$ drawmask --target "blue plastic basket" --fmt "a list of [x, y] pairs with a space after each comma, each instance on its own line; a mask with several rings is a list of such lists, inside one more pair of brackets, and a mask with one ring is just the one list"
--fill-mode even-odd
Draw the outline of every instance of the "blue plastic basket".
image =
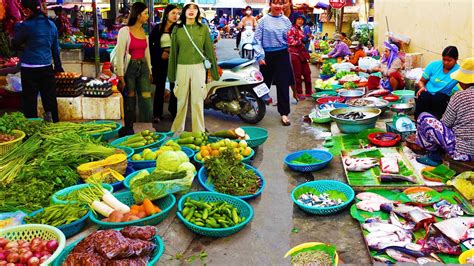
[[157, 168], [155, 167], [150, 167], [152, 168], [148, 168], [137, 170], [126, 176], [125, 180], [123, 182], [124, 187], [128, 189], [130, 189], [130, 181], [139, 173], [144, 170], [146, 170], [150, 173], [154, 171]]
[[[242, 200], [232, 196], [224, 194], [213, 192], [205, 192], [201, 191], [199, 192], [195, 192], [189, 193], [183, 196], [180, 200], [178, 204], [178, 210], [177, 214], [178, 218], [182, 221], [187, 228], [196, 233], [201, 235], [213, 237], [225, 237], [236, 233], [245, 227], [250, 221], [253, 217], [253, 210], [251, 206], [246, 202]], [[185, 201], [188, 198], [199, 201], [201, 200], [209, 202], [213, 202], [224, 201], [232, 205], [237, 208], [240, 216], [246, 217], [245, 221], [237, 225], [231, 227], [225, 228], [210, 228], [198, 226], [186, 220], [181, 214]]]
[[[326, 151], [320, 150], [303, 150], [288, 154], [284, 159], [284, 162], [291, 170], [301, 172], [310, 172], [322, 169], [322, 168], [326, 167], [333, 158], [332, 154]], [[294, 164], [290, 162], [299, 157], [305, 153], [309, 154], [316, 159], [322, 160], [322, 162], [311, 164], [306, 165], [300, 164]]]
[[331, 107], [333, 107], [333, 109], [340, 108], [347, 108], [348, 106], [348, 105], [343, 103], [339, 103], [335, 102], [336, 103], [327, 103], [320, 105], [319, 104], [319, 109], [321, 110]]
[[[88, 211], [84, 216], [77, 220], [68, 224], [57, 226], [57, 228], [63, 232], [66, 238], [68, 238], [75, 235], [80, 232], [84, 227], [86, 223], [87, 219], [91, 214], [91, 211]], [[28, 216], [32, 217], [38, 214], [44, 210], [44, 208], [35, 211], [29, 214]]]
[[[245, 157], [241, 160], [242, 162], [247, 164], [251, 164], [251, 160], [255, 154], [254, 148], [253, 150], [251, 147], [251, 153], [250, 155]], [[202, 165], [205, 163], [201, 160], [198, 160], [197, 158], [197, 154], [199, 153], [196, 153], [193, 157], [194, 160], [197, 164]]]
[[131, 159], [131, 158], [134, 154], [135, 152], [133, 151], [135, 150], [129, 147], [118, 146], [115, 148], [121, 149], [125, 152], [127, 156], [127, 160]]
[[[161, 212], [141, 219], [132, 221], [124, 222], [109, 222], [101, 221], [104, 217], [98, 214], [92, 213], [90, 216], [90, 220], [101, 228], [104, 229], [119, 228], [127, 226], [137, 226], [152, 225], [156, 225], [165, 219], [169, 214], [176, 202], [176, 198], [173, 194], [169, 194], [161, 199], [153, 200], [152, 202], [161, 209]], [[129, 191], [122, 192], [113, 194], [118, 200], [128, 206], [130, 206], [136, 203], [131, 192]]]
[[246, 141], [249, 147], [253, 148], [254, 149], [261, 145], [265, 143], [268, 138], [268, 131], [264, 128], [260, 127], [248, 126], [244, 126], [242, 127], [241, 127], [246, 133], [249, 137]]
[[94, 134], [90, 134], [91, 137], [97, 138], [101, 138], [101, 140], [108, 141], [118, 136], [118, 134], [119, 130], [123, 127], [122, 124], [117, 122], [104, 120], [97, 120], [99, 121], [95, 121], [85, 122], [88, 123], [103, 124], [110, 123], [114, 123], [116, 124], [116, 128], [114, 130], [98, 133]]
[[[129, 159], [128, 162], [132, 165], [135, 170], [138, 170], [148, 168], [156, 167], [156, 160], [144, 160], [136, 161]], [[187, 155], [191, 162], [191, 158], [194, 156], [194, 152], [192, 149], [185, 147], [181, 147], [181, 150]], [[152, 151], [155, 151], [159, 149], [160, 148], [153, 148]]]
[[[133, 148], [135, 153], [138, 153], [143, 151], [144, 149], [149, 148], [156, 148], [162, 145], [162, 144], [166, 138], [166, 136], [161, 133], [155, 132], [155, 135], [158, 135], [159, 137], [157, 141], [153, 143], [141, 147], [135, 148]], [[129, 135], [131, 136], [124, 136], [126, 137], [119, 138], [111, 142], [110, 145], [115, 147], [119, 147], [121, 146], [119, 145], [127, 139], [133, 136], [134, 135]]]
[[[76, 185], [65, 188], [55, 193], [51, 196], [51, 203], [54, 204], [58, 204], [77, 203], [73, 201], [69, 202], [62, 200], [61, 201], [58, 197], [64, 196], [76, 190], [81, 189], [85, 187], [90, 186], [90, 184], [78, 184], [80, 185]], [[114, 189], [113, 189], [112, 185], [103, 183], [105, 184], [102, 184], [103, 188], [107, 190], [112, 193]]]
[[[155, 266], [164, 252], [165, 248], [164, 243], [160, 236], [156, 235], [154, 241], [153, 241], [156, 246], [155, 250], [147, 264], [147, 266]], [[69, 254], [74, 248], [83, 238], [81, 238], [65, 248], [61, 253], [54, 261], [52, 265], [55, 266], [61, 266], [66, 259]]]
[[[304, 211], [310, 213], [320, 215], [328, 215], [339, 212], [348, 206], [354, 199], [355, 192], [351, 187], [344, 183], [338, 181], [332, 180], [318, 180], [301, 184], [293, 189], [291, 196], [294, 203], [300, 208]], [[304, 187], [308, 187], [316, 189], [318, 192], [323, 193], [329, 190], [334, 190], [339, 191], [345, 194], [347, 201], [342, 204], [337, 206], [320, 208], [319, 207], [309, 206], [304, 205], [297, 201], [296, 194], [300, 188]]]
[[[255, 168], [247, 164], [245, 164], [246, 169], [250, 169], [254, 171], [257, 176], [261, 179], [261, 186], [259, 190], [254, 194], [242, 196], [232, 196], [241, 199], [245, 199], [245, 200], [257, 197], [258, 196], [262, 193], [265, 187], [266, 183], [264, 176]], [[218, 193], [215, 189], [213, 183], [209, 182], [208, 183], [208, 178], [207, 173], [205, 167], [202, 167], [198, 172], [198, 180], [202, 187], [208, 191], [210, 191]]]
[[[216, 137], [213, 137], [209, 136], [207, 141], [209, 142], [207, 143], [213, 143], [219, 141], [220, 139]], [[172, 140], [176, 142], [179, 138], [180, 137], [171, 137], [167, 139], [164, 143], [164, 144], [168, 141]], [[199, 151], [197, 150], [193, 150], [194, 152]], [[185, 147], [180, 145], [182, 148]]]

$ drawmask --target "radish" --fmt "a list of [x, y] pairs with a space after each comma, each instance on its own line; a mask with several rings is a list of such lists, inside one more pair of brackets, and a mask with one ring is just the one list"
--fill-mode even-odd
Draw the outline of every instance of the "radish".
[[130, 212], [130, 207], [126, 205], [121, 202], [114, 196], [108, 191], [104, 189], [102, 189], [104, 193], [102, 199], [105, 203], [114, 209], [124, 213], [126, 213]]
[[91, 205], [92, 208], [100, 214], [106, 217], [110, 217], [108, 216], [115, 210], [108, 205], [106, 203], [95, 200], [94, 200]]

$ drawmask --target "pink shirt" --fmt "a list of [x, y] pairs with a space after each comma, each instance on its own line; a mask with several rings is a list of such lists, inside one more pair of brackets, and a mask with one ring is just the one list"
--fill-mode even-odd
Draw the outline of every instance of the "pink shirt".
[[146, 39], [141, 39], [134, 37], [132, 33], [130, 33], [130, 39], [129, 52], [131, 56], [131, 59], [134, 60], [141, 59], [145, 57], [145, 51], [147, 47], [147, 43]]

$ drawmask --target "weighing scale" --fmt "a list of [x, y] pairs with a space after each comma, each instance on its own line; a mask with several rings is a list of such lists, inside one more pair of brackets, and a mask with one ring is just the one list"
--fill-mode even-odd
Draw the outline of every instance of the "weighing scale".
[[393, 128], [400, 132], [413, 131], [417, 130], [416, 129], [416, 127], [414, 121], [411, 120], [410, 117], [404, 114], [398, 114], [393, 117], [392, 124]]

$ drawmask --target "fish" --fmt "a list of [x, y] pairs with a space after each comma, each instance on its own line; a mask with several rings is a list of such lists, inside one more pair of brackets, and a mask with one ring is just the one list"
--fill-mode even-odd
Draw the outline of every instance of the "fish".
[[354, 120], [362, 119], [367, 116], [365, 114], [361, 112], [356, 112], [352, 111], [350, 112], [336, 115], [337, 118], [347, 119]]
[[385, 251], [387, 255], [399, 262], [404, 262], [417, 263], [416, 258], [393, 249], [386, 249]]
[[387, 220], [383, 220], [379, 217], [370, 217], [372, 218], [368, 218], [363, 222], [368, 223], [375, 222], [388, 223], [388, 221]]
[[357, 199], [362, 200], [379, 201], [382, 202], [394, 202], [378, 194], [371, 192], [363, 192], [356, 195], [356, 197]]
[[380, 206], [380, 210], [389, 213], [393, 212], [402, 217], [413, 222], [418, 223], [422, 221], [428, 220], [433, 218], [432, 213], [421, 208], [404, 204], [394, 203], [395, 204], [389, 203], [385, 203], [381, 205]]
[[434, 215], [444, 218], [444, 219], [455, 218], [463, 215], [464, 213], [460, 205], [454, 205], [450, 203], [445, 200], [443, 200], [434, 204], [433, 207], [435, 211]]
[[399, 241], [388, 240], [388, 239], [384, 241], [383, 239], [375, 239], [370, 242], [371, 243], [367, 242], [368, 247], [372, 250], [379, 251], [379, 250], [383, 250], [389, 247], [404, 247], [411, 242], [411, 240]]
[[357, 172], [362, 172], [367, 170], [375, 166], [379, 165], [378, 160], [374, 158], [353, 158], [349, 157], [344, 160], [344, 163], [348, 171]]
[[379, 207], [383, 204], [385, 204], [383, 202], [375, 201], [364, 200], [357, 203], [356, 204], [356, 208], [360, 210], [369, 212], [380, 211], [381, 208]]
[[474, 225], [474, 217], [456, 217], [458, 218], [453, 218], [441, 221], [433, 224], [435, 228], [439, 231], [444, 235], [454, 242], [458, 244], [463, 240], [467, 239], [467, 233], [470, 228]]
[[433, 258], [429, 257], [420, 257], [416, 259], [416, 262], [419, 264], [436, 263], [439, 263], [439, 261]]
[[394, 250], [402, 253], [415, 258], [421, 257], [425, 257], [426, 255], [424, 252], [407, 248], [407, 246], [389, 246], [384, 249], [379, 251], [378, 253], [382, 253], [385, 252], [390, 249], [390, 250]]
[[413, 183], [417, 183], [418, 181], [415, 177], [411, 176], [406, 176], [390, 174], [381, 174], [380, 178], [380, 182], [382, 183], [387, 182], [398, 182], [407, 181]]
[[382, 157], [380, 160], [380, 167], [383, 173], [393, 174], [397, 174], [399, 173], [398, 158], [394, 157], [386, 156], [388, 157]]
[[411, 222], [403, 223], [401, 222], [395, 212], [391, 211], [393, 212], [390, 212], [390, 218], [389, 216], [390, 222], [390, 223], [400, 227], [406, 230], [412, 230], [415, 228], [416, 224], [416, 223]]
[[441, 253], [451, 255], [460, 255], [462, 251], [459, 245], [453, 245], [451, 242], [441, 235], [437, 235], [439, 236], [431, 236], [427, 239], [426, 244], [424, 248], [424, 250], [436, 253]]
[[387, 264], [394, 264], [391, 260], [382, 256], [376, 255], [372, 257], [375, 261], [381, 262]]
[[374, 96], [383, 96], [389, 94], [389, 91], [385, 89], [379, 89], [375, 90], [371, 92], [366, 95], [367, 97]]
[[366, 231], [372, 232], [381, 231], [389, 233], [395, 233], [400, 231], [404, 232], [408, 232], [406, 230], [398, 226], [391, 224], [383, 223], [373, 222], [371, 223], [366, 223], [362, 224], [363, 229], [368, 230]]

